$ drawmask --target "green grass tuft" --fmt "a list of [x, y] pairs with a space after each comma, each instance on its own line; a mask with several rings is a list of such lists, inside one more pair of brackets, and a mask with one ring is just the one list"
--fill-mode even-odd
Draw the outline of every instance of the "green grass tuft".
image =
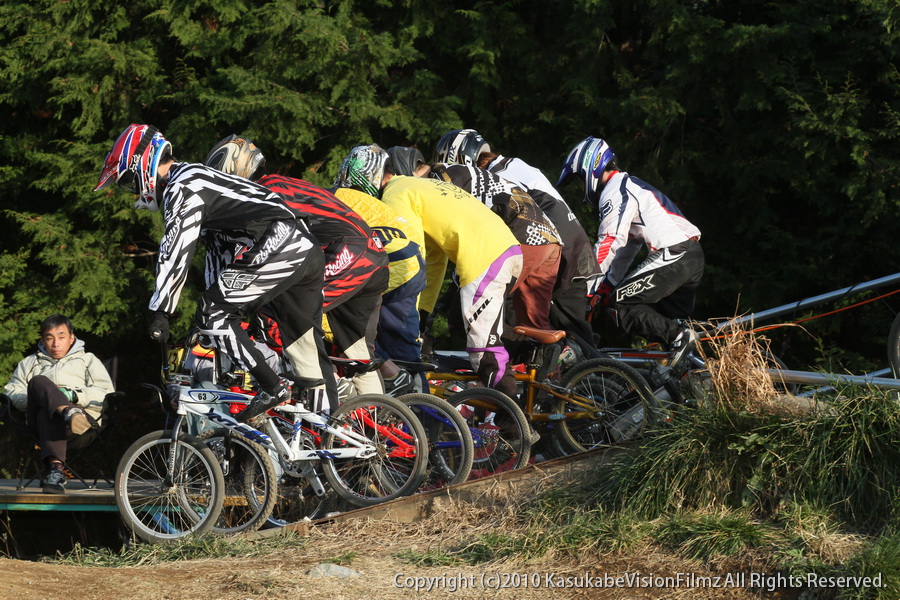
[[753, 520], [746, 511], [722, 511], [715, 513], [694, 513], [676, 514], [660, 520], [653, 537], [664, 546], [670, 547], [686, 558], [705, 561], [721, 556], [734, 556], [744, 552], [762, 547], [768, 547], [781, 539], [773, 528]]
[[299, 535], [295, 532], [285, 530], [278, 535], [259, 539], [236, 537], [206, 536], [202, 538], [188, 537], [178, 541], [156, 544], [135, 544], [118, 552], [103, 548], [86, 548], [76, 545], [71, 552], [56, 556], [51, 562], [61, 564], [107, 567], [150, 565], [185, 560], [215, 558], [244, 557], [249, 558], [266, 555], [290, 548], [304, 548], [310, 543], [310, 539]]
[[890, 393], [845, 387], [827, 411], [789, 417], [716, 408], [681, 412], [670, 425], [661, 427], [616, 459], [613, 465], [595, 473], [593, 502], [619, 509], [629, 508], [649, 519], [678, 510], [708, 510], [715, 507], [746, 508], [760, 515], [773, 515], [783, 504], [794, 501], [832, 507], [841, 519], [855, 526], [876, 530], [896, 521], [900, 484], [900, 426], [900, 409]]

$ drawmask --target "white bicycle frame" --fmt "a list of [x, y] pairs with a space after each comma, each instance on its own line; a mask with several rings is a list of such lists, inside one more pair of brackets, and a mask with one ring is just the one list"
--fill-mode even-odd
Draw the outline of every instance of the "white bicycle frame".
[[[169, 473], [174, 472], [175, 451], [178, 435], [189, 417], [206, 419], [263, 446], [270, 454], [278, 457], [281, 463], [280, 468], [295, 462], [314, 462], [337, 459], [368, 459], [376, 454], [376, 447], [371, 440], [351, 430], [332, 427], [323, 416], [308, 410], [299, 403], [281, 405], [273, 409], [279, 412], [293, 415], [293, 432], [289, 439], [285, 439], [272, 418], [265, 419], [265, 433], [246, 423], [239, 422], [230, 414], [217, 409], [220, 405], [232, 403], [249, 403], [253, 395], [217, 389], [195, 388], [175, 383], [168, 385], [169, 398], [177, 398], [176, 420], [172, 428], [172, 443], [169, 461]], [[322, 433], [329, 433], [346, 442], [346, 447], [330, 449], [311, 449], [302, 447], [302, 427], [305, 422]]]

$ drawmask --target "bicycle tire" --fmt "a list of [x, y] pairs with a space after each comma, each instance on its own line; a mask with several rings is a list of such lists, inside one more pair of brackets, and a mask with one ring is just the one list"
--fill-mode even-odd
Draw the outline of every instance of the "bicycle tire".
[[325, 492], [321, 497], [316, 496], [312, 487], [305, 478], [288, 475], [283, 475], [279, 482], [279, 496], [274, 508], [267, 521], [267, 526], [279, 527], [305, 520], [313, 521], [356, 508], [348, 503], [330, 487], [326, 487]]
[[474, 458], [473, 438], [466, 421], [455, 407], [445, 400], [430, 394], [418, 393], [408, 393], [397, 398], [411, 408], [423, 426], [428, 442], [428, 452], [430, 468], [419, 491], [427, 491], [464, 482], [470, 477]]
[[[377, 450], [374, 456], [364, 459], [343, 459], [323, 458], [321, 463], [324, 475], [335, 492], [351, 504], [361, 507], [373, 505], [414, 493], [425, 479], [428, 465], [428, 453], [427, 438], [421, 424], [410, 408], [397, 399], [381, 394], [365, 394], [350, 399], [332, 413], [330, 421], [335, 428], [346, 427], [372, 441]], [[326, 433], [322, 442], [323, 451], [341, 447], [346, 443], [332, 433]], [[411, 455], [404, 456], [403, 450], [398, 447], [393, 438], [402, 437], [405, 444], [409, 444]]]
[[168, 475], [168, 460], [172, 437], [171, 431], [156, 431], [139, 438], [124, 453], [116, 472], [115, 498], [121, 517], [129, 529], [146, 542], [156, 543], [179, 539], [189, 535], [202, 536], [213, 528], [222, 509], [225, 485], [221, 469], [215, 456], [205, 445], [192, 436], [182, 433], [177, 437], [176, 462], [172, 485], [164, 485]]
[[[627, 364], [612, 359], [601, 358], [586, 360], [571, 369], [563, 380], [562, 385], [570, 394], [569, 399], [555, 398], [550, 412], [558, 417], [553, 428], [554, 441], [559, 451], [568, 454], [604, 447], [615, 446], [633, 440], [643, 433], [649, 423], [655, 421], [657, 408], [652, 392], [639, 372]], [[581, 418], [565, 418], [566, 413], [584, 412]]]
[[219, 428], [205, 430], [197, 437], [213, 452], [222, 468], [225, 485], [225, 497], [222, 510], [213, 528], [214, 533], [230, 535], [257, 530], [266, 522], [273, 509], [278, 498], [278, 477], [267, 450], [258, 443], [238, 435], [232, 435], [228, 448], [229, 455], [226, 462], [226, 451], [225, 436], [230, 435], [228, 430]]
[[888, 352], [888, 358], [893, 374], [894, 378], [900, 378], [900, 313], [898, 313], [891, 326], [888, 336], [887, 348]]
[[498, 472], [516, 469], [527, 465], [531, 454], [531, 429], [526, 416], [518, 404], [506, 395], [495, 389], [483, 387], [462, 389], [447, 400], [458, 409], [467, 423], [472, 434], [475, 451], [471, 478], [478, 478], [488, 476]]

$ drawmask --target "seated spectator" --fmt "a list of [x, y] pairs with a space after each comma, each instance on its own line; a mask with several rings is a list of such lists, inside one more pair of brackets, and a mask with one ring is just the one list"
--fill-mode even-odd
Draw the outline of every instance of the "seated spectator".
[[67, 442], [74, 436], [83, 434], [99, 421], [106, 395], [114, 392], [114, 386], [108, 373], [99, 359], [84, 349], [84, 342], [76, 338], [71, 322], [67, 317], [58, 314], [49, 317], [42, 322], [40, 330], [41, 339], [36, 352], [20, 361], [3, 391], [16, 409], [25, 412], [27, 424], [37, 437], [45, 470], [43, 493], [64, 494], [67, 480], [64, 470]]

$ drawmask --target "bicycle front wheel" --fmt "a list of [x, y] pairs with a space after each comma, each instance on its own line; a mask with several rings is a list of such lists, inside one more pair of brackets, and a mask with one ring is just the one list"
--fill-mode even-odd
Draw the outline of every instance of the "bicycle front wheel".
[[[382, 394], [367, 394], [351, 398], [331, 414], [330, 424], [336, 429], [345, 429], [367, 438], [374, 444], [376, 451], [372, 457], [343, 459], [322, 458], [322, 469], [330, 485], [340, 496], [355, 506], [369, 506], [414, 493], [425, 478], [428, 460], [427, 439], [422, 426], [410, 408], [397, 399]], [[327, 432], [322, 443], [324, 450], [346, 447], [346, 442], [333, 434]]]
[[423, 426], [428, 442], [428, 452], [430, 468], [420, 491], [426, 491], [467, 481], [471, 473], [474, 455], [473, 438], [466, 421], [455, 407], [446, 401], [430, 394], [412, 393], [398, 397], [402, 402], [411, 408]]
[[213, 529], [217, 533], [228, 535], [257, 530], [265, 523], [272, 511], [278, 497], [276, 472], [266, 450], [258, 443], [237, 435], [232, 435], [225, 429], [210, 429], [201, 433], [198, 439], [206, 444], [217, 458], [222, 469], [225, 483], [225, 498], [220, 516]]
[[530, 459], [531, 449], [531, 428], [523, 411], [510, 397], [495, 389], [483, 387], [474, 387], [458, 392], [449, 398], [449, 402], [456, 407], [468, 424], [473, 440], [475, 450], [471, 478], [479, 478], [503, 471], [516, 469], [526, 465]]
[[224, 479], [216, 457], [204, 444], [192, 436], [181, 433], [174, 449], [174, 469], [170, 479], [168, 471], [168, 461], [172, 447], [172, 432], [158, 431], [146, 435], [134, 442], [125, 452], [117, 468], [115, 496], [120, 515], [127, 526], [143, 540], [154, 543], [177, 539], [193, 534], [199, 536], [209, 532], [215, 524], [221, 512], [224, 499]]
[[553, 440], [559, 451], [568, 454], [621, 444], [640, 436], [655, 416], [654, 396], [642, 375], [632, 367], [619, 361], [601, 358], [584, 361], [571, 369], [564, 378], [562, 384], [568, 391], [567, 398], [555, 398], [552, 411], [554, 421]]

